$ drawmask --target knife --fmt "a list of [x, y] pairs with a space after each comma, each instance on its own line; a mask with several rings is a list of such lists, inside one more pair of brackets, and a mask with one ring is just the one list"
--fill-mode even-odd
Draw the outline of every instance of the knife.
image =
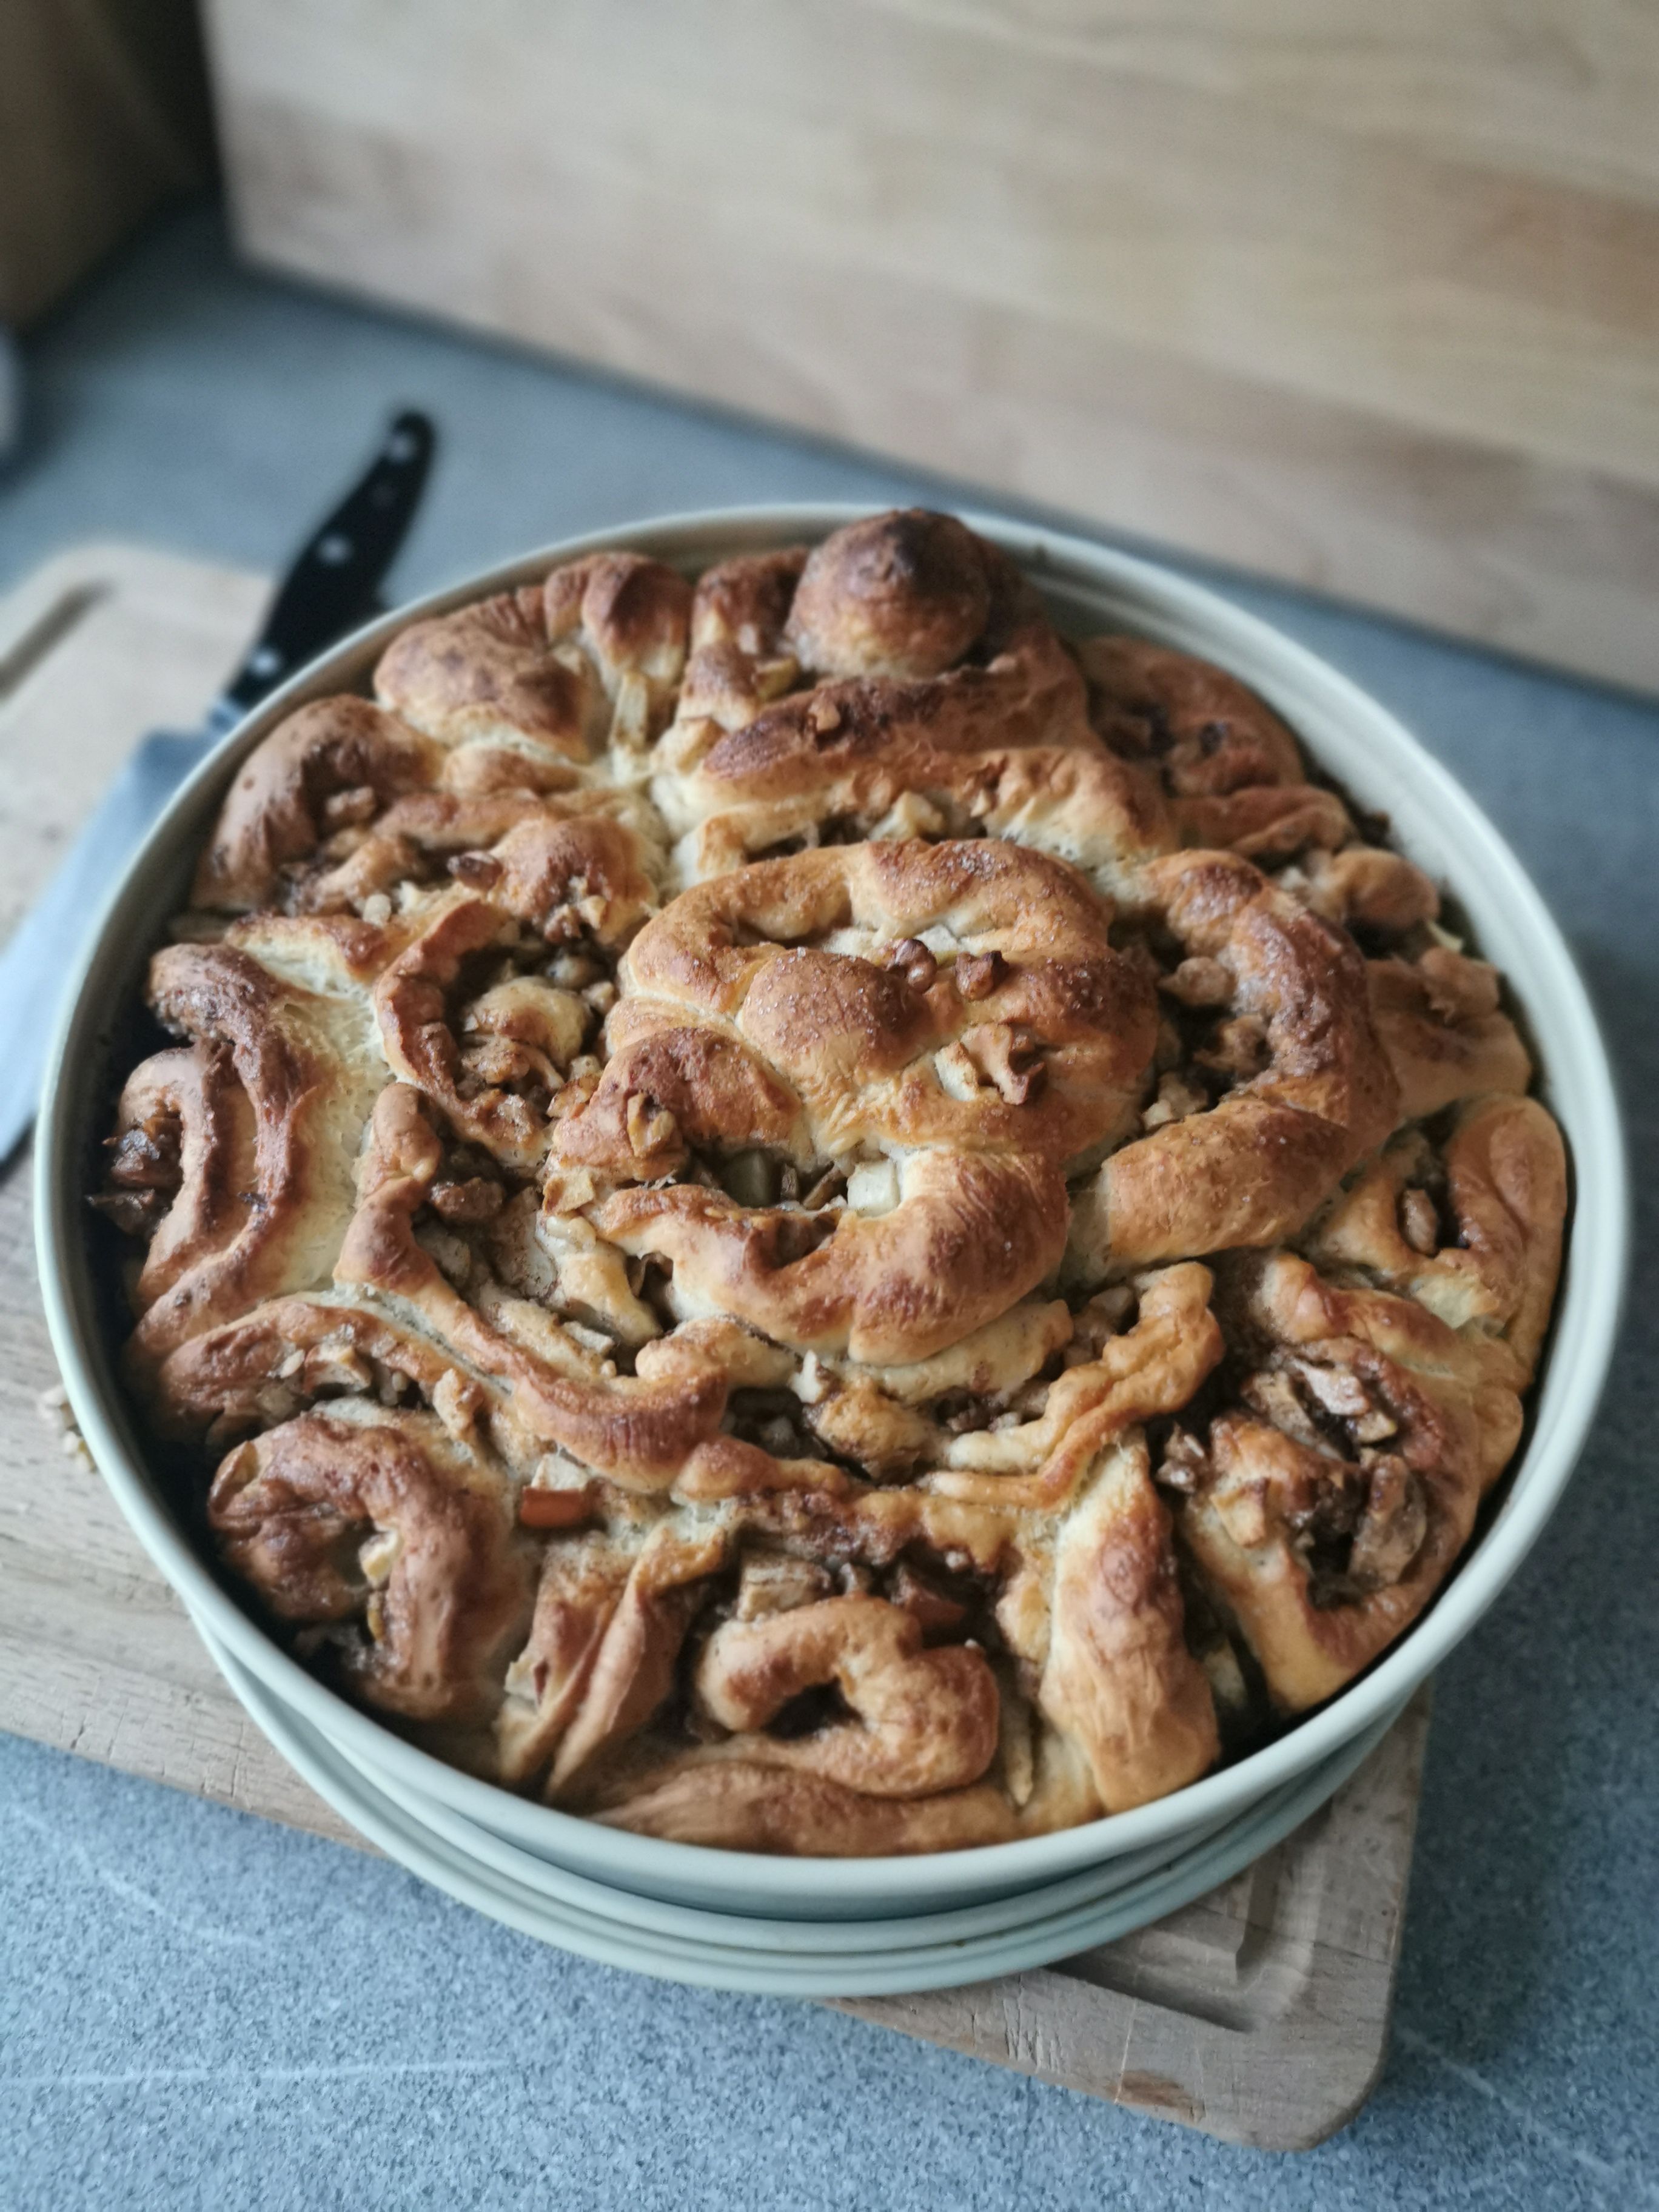
[[371, 465], [305, 544], [280, 586], [258, 638], [196, 732], [156, 732], [143, 739], [92, 814], [45, 890], [0, 954], [0, 1167], [10, 1158], [35, 1119], [60, 1001], [105, 903], [130, 858], [179, 786], [260, 700], [325, 647], [379, 611], [378, 588], [409, 527], [427, 478], [435, 447], [435, 429], [425, 414], [409, 410], [395, 416]]

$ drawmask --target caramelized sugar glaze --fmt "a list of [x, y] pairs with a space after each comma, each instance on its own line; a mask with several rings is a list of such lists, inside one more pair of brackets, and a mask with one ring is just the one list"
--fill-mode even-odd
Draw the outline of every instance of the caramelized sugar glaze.
[[1062, 639], [1009, 559], [947, 516], [904, 512], [686, 579], [635, 554], [604, 554], [401, 633], [362, 696], [305, 706], [245, 763], [199, 864], [191, 908], [149, 968], [149, 1006], [173, 1042], [127, 1079], [97, 1201], [133, 1240], [127, 1376], [154, 1431], [198, 1465], [220, 1554], [314, 1668], [445, 1756], [562, 1807], [653, 1835], [739, 1848], [841, 1855], [940, 1850], [1027, 1836], [1162, 1796], [1342, 1687], [1410, 1624], [1446, 1577], [1516, 1443], [1559, 1275], [1565, 1156], [1492, 971], [1441, 927], [1435, 886], [1357, 823], [1265, 704], [1221, 670], [1135, 638]]

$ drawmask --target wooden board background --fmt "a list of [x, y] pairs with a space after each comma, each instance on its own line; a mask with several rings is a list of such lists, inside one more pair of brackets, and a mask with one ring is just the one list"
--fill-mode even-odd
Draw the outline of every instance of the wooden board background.
[[[850, 2002], [842, 2008], [882, 2025], [1237, 2142], [1283, 2149], [1313, 2144], [1349, 2119], [1368, 2095], [1385, 2056], [1428, 1714], [1425, 1694], [1327, 1807], [1249, 1870], [1153, 1927], [1043, 1970], [954, 1991]], [[27, 1158], [0, 1182], [0, 1727], [252, 1814], [356, 1844], [362, 1841], [289, 1768], [234, 1699], [167, 1585], [143, 1552], [73, 1436], [45, 1403], [58, 1380], [34, 1279]], [[267, 589], [262, 579], [127, 546], [88, 546], [52, 562], [0, 607], [0, 942], [42, 884], [62, 844], [144, 727], [189, 723], [212, 695], [255, 625]]]
[[486, 328], [1598, 675], [1659, 686], [1651, 588], [1659, 569], [1659, 12], [1621, 0], [1178, 0], [1151, 10], [1119, 0], [206, 0], [222, 131], [240, 237], [256, 259]]

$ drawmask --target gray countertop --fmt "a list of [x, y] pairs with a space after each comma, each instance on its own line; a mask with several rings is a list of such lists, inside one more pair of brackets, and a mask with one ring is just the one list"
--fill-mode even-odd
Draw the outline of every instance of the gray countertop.
[[[0, 2208], [497, 2206], [721, 2207], [1371, 2207], [1659, 2204], [1659, 1467], [1646, 1425], [1659, 1399], [1655, 1170], [1659, 1157], [1659, 708], [1264, 586], [1223, 586], [1333, 660], [1395, 708], [1467, 783], [1530, 867], [1578, 951], [1619, 1060], [1638, 1182], [1637, 1259], [1625, 1339], [1601, 1419], [1567, 1500], [1515, 1585], [1440, 1676], [1391, 2060], [1370, 2106], [1328, 2145], [1291, 2160], [1237, 2151], [807, 2006], [684, 1991], [584, 1964], [479, 1920], [392, 1867], [0, 1736]], [[970, 492], [251, 276], [234, 266], [210, 216], [167, 223], [79, 299], [28, 350], [28, 440], [0, 484], [0, 585], [67, 543], [111, 534], [271, 568], [367, 452], [390, 404], [429, 406], [446, 440], [430, 498], [392, 583], [400, 596], [555, 537], [655, 512], [774, 498], [973, 499]]]

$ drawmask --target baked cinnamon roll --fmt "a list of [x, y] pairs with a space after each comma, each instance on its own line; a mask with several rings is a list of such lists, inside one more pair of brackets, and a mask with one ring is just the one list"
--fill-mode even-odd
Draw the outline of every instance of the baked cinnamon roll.
[[290, 717], [243, 765], [199, 862], [188, 928], [151, 963], [149, 1006], [173, 1041], [129, 1075], [96, 1202], [131, 1245], [127, 1377], [155, 1432], [198, 1464], [211, 1536], [271, 1628], [346, 1694], [502, 1784], [633, 1831], [728, 1848], [830, 1855], [939, 1850], [1042, 1833], [1175, 1791], [1345, 1686], [1432, 1602], [1515, 1449], [1553, 1305], [1567, 1201], [1565, 1158], [1495, 973], [1443, 927], [1437, 890], [1320, 775], [1283, 720], [1231, 674], [1146, 640], [1068, 638], [1007, 556], [949, 516], [908, 511], [688, 577], [631, 554], [600, 555], [401, 634], [365, 697], [319, 701]]

